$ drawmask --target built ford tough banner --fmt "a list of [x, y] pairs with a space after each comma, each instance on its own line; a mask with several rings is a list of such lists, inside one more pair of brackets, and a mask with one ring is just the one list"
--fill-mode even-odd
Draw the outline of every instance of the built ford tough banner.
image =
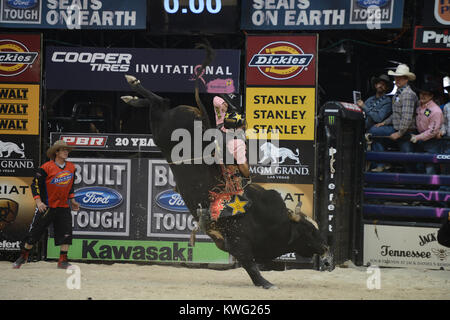
[[[67, 47], [47, 47], [46, 56], [46, 89], [75, 90], [129, 91], [130, 88], [123, 75], [132, 75], [138, 78], [145, 87], [157, 92], [194, 92], [195, 85], [194, 76], [204, 60], [205, 51], [198, 49], [158, 49], [136, 48], [105, 48], [83, 47], [79, 48]], [[214, 60], [206, 69], [200, 77], [200, 91], [211, 93], [235, 93], [239, 91], [240, 50], [221, 49], [215, 51], [216, 55]]]
[[[189, 246], [189, 240], [192, 230], [196, 227], [196, 223], [186, 207], [182, 198], [175, 190], [175, 180], [167, 162], [161, 159], [140, 158], [136, 159], [69, 158], [76, 166], [74, 186], [75, 198], [80, 205], [80, 211], [72, 211], [73, 242], [69, 254], [72, 259], [77, 260], [153, 262], [188, 263], [206, 263], [229, 264], [231, 255], [218, 249], [208, 236], [201, 232], [197, 233], [195, 246]], [[50, 231], [50, 238], [47, 243], [47, 258], [55, 258], [59, 257], [59, 247], [54, 246], [53, 233]], [[16, 196], [10, 204], [5, 202], [3, 206], [9, 205], [12, 219], [16, 202], [24, 206]], [[78, 145], [90, 140], [78, 140], [66, 135], [66, 141], [72, 141], [70, 145]], [[121, 139], [129, 138], [130, 142], [135, 138], [130, 136]], [[10, 241], [9, 246], [18, 245]], [[17, 192], [23, 192], [18, 185]], [[60, 138], [65, 139], [63, 134]]]
[[146, 29], [146, 0], [134, 0], [130, 1], [124, 0], [81, 0], [0, 0], [0, 23], [2, 27], [17, 28], [34, 28], [71, 29]]
[[310, 0], [294, 0], [290, 1], [278, 0], [269, 1], [257, 0], [243, 0], [241, 14], [241, 29], [248, 30], [319, 30], [342, 29], [367, 29], [402, 28], [403, 0], [322, 0], [318, 1]]

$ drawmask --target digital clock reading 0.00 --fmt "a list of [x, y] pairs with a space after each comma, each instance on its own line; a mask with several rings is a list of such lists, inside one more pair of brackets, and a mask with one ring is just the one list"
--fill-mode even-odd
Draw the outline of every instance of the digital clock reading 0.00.
[[[212, 14], [216, 14], [220, 12], [222, 7], [221, 0], [189, 0], [189, 8], [190, 12], [195, 14], [199, 14], [203, 13], [206, 7], [206, 11]], [[180, 7], [179, 0], [164, 0], [164, 8], [167, 13], [172, 14], [177, 13]], [[187, 8], [184, 8], [180, 11], [183, 13], [187, 13]]]

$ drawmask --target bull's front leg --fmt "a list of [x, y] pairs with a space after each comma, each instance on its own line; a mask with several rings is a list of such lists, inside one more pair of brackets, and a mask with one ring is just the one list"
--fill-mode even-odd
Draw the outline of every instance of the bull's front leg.
[[247, 272], [249, 275], [255, 286], [260, 286], [264, 288], [265, 289], [277, 289], [277, 287], [275, 286], [263, 277], [257, 265], [254, 261], [244, 260], [245, 261], [241, 260], [238, 259], [242, 266]]
[[276, 289], [278, 288], [268, 281], [262, 276], [260, 271], [256, 263], [253, 258], [253, 255], [250, 243], [241, 236], [229, 236], [231, 237], [226, 236], [227, 251], [236, 258], [241, 265], [247, 272], [255, 286], [259, 286], [265, 289]]

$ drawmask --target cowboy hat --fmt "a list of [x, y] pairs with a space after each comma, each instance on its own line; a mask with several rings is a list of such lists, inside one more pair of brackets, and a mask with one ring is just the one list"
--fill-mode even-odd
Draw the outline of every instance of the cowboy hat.
[[398, 65], [395, 71], [390, 70], [388, 71], [388, 75], [393, 76], [404, 76], [408, 77], [408, 79], [412, 81], [416, 79], [416, 75], [410, 71], [409, 67], [405, 64], [402, 64]]
[[381, 81], [385, 82], [387, 87], [387, 91], [388, 93], [392, 91], [393, 89], [393, 83], [389, 77], [387, 75], [383, 74], [377, 77], [376, 76], [372, 77], [371, 82], [372, 87], [377, 83]]
[[430, 82], [425, 82], [420, 86], [416, 89], [420, 92], [426, 92], [430, 93], [434, 96], [435, 96], [439, 94], [440, 89], [437, 84]]
[[57, 140], [47, 151], [46, 153], [48, 158], [54, 160], [56, 155], [56, 152], [61, 149], [64, 148], [69, 150], [69, 152], [73, 150], [74, 148], [68, 145], [67, 144], [65, 141], [61, 140]]

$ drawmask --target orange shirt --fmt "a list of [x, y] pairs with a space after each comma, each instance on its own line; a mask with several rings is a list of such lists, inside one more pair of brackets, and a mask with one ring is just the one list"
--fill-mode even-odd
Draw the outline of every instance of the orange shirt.
[[73, 185], [75, 174], [75, 167], [73, 163], [66, 161], [64, 168], [61, 168], [52, 160], [43, 164], [38, 170], [35, 177], [32, 182], [31, 189], [34, 199], [39, 198], [48, 206], [52, 208], [61, 207], [69, 207], [68, 198], [74, 198]]

